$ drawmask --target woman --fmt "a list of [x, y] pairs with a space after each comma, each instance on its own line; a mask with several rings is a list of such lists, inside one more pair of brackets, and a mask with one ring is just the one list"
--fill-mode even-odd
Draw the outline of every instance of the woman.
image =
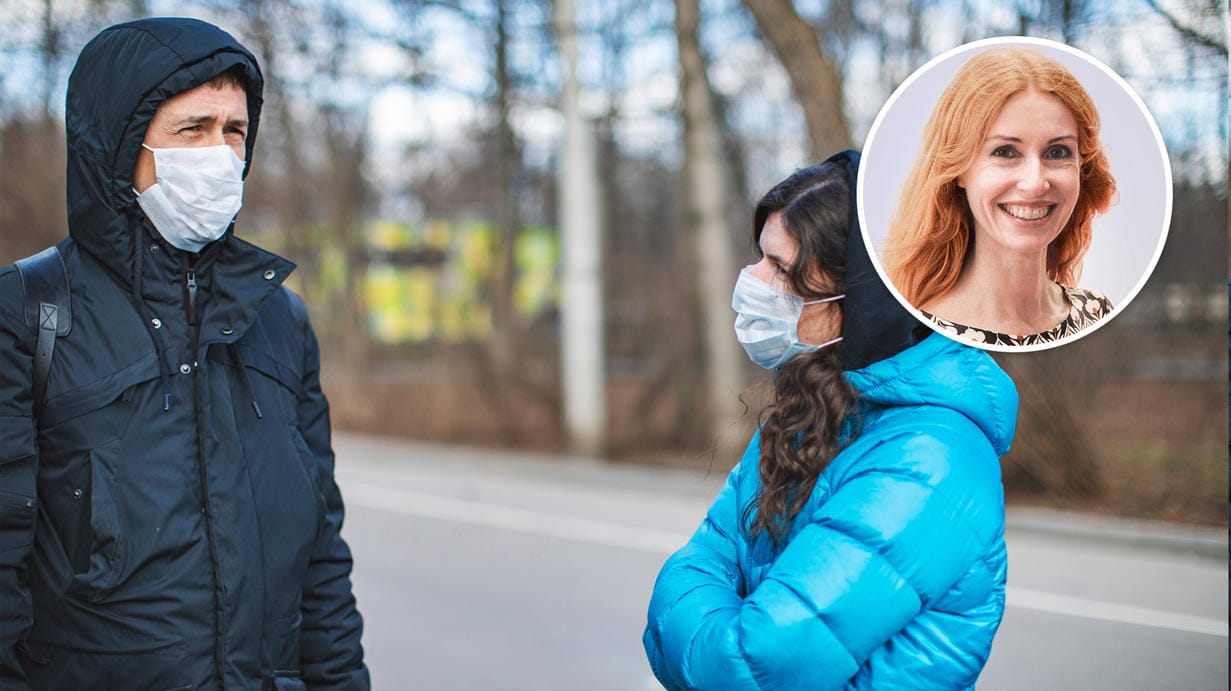
[[1006, 557], [1003, 539], [1003, 499], [997, 456], [1007, 451], [1016, 418], [1017, 394], [1010, 380], [985, 353], [934, 334], [916, 343], [920, 325], [898, 305], [877, 277], [862, 243], [852, 203], [858, 153], [843, 152], [778, 184], [757, 204], [753, 233], [762, 259], [741, 273], [735, 289], [736, 331], [751, 357], [762, 366], [776, 366], [774, 400], [762, 414], [760, 429], [690, 541], [666, 561], [656, 583], [643, 642], [656, 677], [669, 689], [965, 688], [973, 684], [987, 658], [1003, 610]]
[[905, 299], [946, 331], [977, 342], [1013, 346], [1043, 344], [1072, 335], [1104, 317], [1113, 306], [1101, 292], [1076, 287], [1091, 239], [1093, 218], [1111, 205], [1116, 189], [1099, 139], [1100, 118], [1085, 88], [1059, 63], [1032, 49], [1000, 48], [985, 51], [968, 61], [943, 93], [925, 129], [923, 150], [910, 173], [889, 232], [886, 259], [889, 277]]

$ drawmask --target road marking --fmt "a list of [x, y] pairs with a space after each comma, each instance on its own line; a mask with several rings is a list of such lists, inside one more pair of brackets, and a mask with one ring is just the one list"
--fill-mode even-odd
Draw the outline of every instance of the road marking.
[[[687, 541], [687, 535], [559, 515], [526, 509], [499, 506], [486, 503], [358, 482], [345, 482], [343, 486], [346, 505], [461, 523], [666, 555], [671, 554]], [[1164, 611], [1006, 586], [1006, 604], [1011, 607], [1104, 621], [1129, 624], [1223, 637], [1228, 637], [1228, 623], [1220, 619], [1183, 615]]]
[[1106, 621], [1139, 625], [1223, 637], [1228, 637], [1228, 624], [1226, 620], [1177, 614], [1165, 611], [1106, 602], [1025, 589], [1006, 585], [1006, 603], [1012, 607]]
[[531, 510], [498, 506], [480, 502], [347, 481], [343, 486], [346, 505], [356, 505], [393, 512], [597, 544], [646, 551], [658, 554], [670, 554], [682, 546], [689, 539], [686, 535], [545, 513]]

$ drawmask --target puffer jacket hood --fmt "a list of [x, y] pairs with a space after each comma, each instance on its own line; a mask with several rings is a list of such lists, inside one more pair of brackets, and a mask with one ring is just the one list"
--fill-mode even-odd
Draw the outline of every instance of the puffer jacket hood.
[[892, 358], [875, 363], [861, 370], [847, 373], [847, 378], [861, 393], [861, 403], [865, 410], [885, 407], [931, 405], [955, 410], [973, 421], [982, 431], [999, 457], [1008, 452], [1015, 430], [1018, 405], [1018, 395], [1012, 380], [982, 351], [955, 342], [942, 335], [934, 333], [922, 342]]
[[136, 232], [144, 217], [136, 201], [132, 177], [137, 158], [148, 125], [159, 105], [170, 97], [200, 85], [236, 66], [242, 67], [249, 85], [245, 176], [251, 165], [262, 103], [263, 80], [255, 57], [226, 32], [200, 20], [181, 18], [149, 18], [117, 25], [103, 31], [84, 47], [69, 78], [66, 107], [68, 229], [77, 244], [105, 263], [121, 280], [130, 281], [135, 255]]

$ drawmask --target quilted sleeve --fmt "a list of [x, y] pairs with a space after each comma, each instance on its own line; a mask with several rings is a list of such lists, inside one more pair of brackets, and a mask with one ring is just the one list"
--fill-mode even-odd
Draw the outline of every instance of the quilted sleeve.
[[956, 420], [954, 427], [904, 433], [884, 440], [857, 463], [783, 551], [757, 589], [741, 602], [735, 592], [693, 589], [681, 599], [704, 599], [705, 604], [692, 606], [696, 614], [686, 620], [678, 617], [663, 634], [663, 652], [677, 688], [716, 689], [841, 689], [870, 655], [962, 576], [997, 535], [1004, 516], [996, 457], [985, 438], [969, 421]]
[[649, 607], [648, 624], [643, 636], [643, 644], [655, 675], [667, 689], [687, 689], [689, 674], [681, 665], [685, 660], [679, 648], [690, 645], [693, 634], [705, 620], [717, 613], [738, 609], [743, 602], [745, 585], [738, 563], [738, 544], [740, 537], [741, 508], [738, 489], [741, 475], [744, 471], [755, 473], [758, 441], [755, 435], [742, 462], [732, 470], [700, 526], [687, 543], [666, 561], [656, 581]]

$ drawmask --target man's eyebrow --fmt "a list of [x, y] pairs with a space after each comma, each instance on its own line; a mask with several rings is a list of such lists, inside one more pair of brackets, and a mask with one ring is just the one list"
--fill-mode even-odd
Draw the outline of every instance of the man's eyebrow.
[[[215, 116], [207, 114], [195, 115], [186, 116], [172, 123], [176, 126], [186, 124], [200, 124], [211, 123], [216, 120]], [[232, 118], [226, 122], [226, 125], [244, 127], [248, 125], [248, 120], [244, 118]]]

